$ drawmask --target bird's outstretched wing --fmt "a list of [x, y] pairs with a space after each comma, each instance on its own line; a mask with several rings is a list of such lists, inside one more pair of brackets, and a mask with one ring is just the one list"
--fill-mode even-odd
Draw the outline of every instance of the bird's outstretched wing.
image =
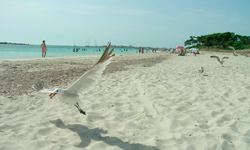
[[112, 56], [113, 48], [109, 53], [110, 44], [112, 43], [108, 43], [108, 44], [104, 52], [101, 57], [95, 65], [91, 69], [86, 72], [75, 82], [67, 89], [66, 88], [66, 92], [73, 94], [84, 93], [86, 93], [94, 87], [98, 82], [104, 70], [107, 66], [109, 63], [110, 65], [111, 60], [114, 55], [114, 53]]
[[237, 51], [237, 54], [242, 55], [248, 57], [249, 57], [249, 55], [245, 53]]
[[229, 59], [229, 57], [223, 57], [222, 60], [225, 59]]
[[43, 93], [51, 93], [54, 91], [50, 89], [44, 89], [44, 88], [41, 82], [38, 82], [40, 83], [36, 83], [35, 85], [32, 85], [32, 87], [35, 91]]
[[[234, 50], [234, 51], [233, 53], [235, 56], [238, 56], [237, 54], [239, 54], [239, 55], [243, 55], [243, 56], [249, 57], [249, 55], [245, 53], [243, 53], [235, 50], [235, 48], [231, 46], [228, 46], [228, 48], [230, 48]], [[236, 53], [238, 53], [236, 54]]]
[[234, 50], [235, 52], [235, 48], [231, 46], [228, 46], [228, 48], [230, 48]]
[[210, 56], [210, 58], [216, 58], [220, 63], [220, 60], [218, 56]]

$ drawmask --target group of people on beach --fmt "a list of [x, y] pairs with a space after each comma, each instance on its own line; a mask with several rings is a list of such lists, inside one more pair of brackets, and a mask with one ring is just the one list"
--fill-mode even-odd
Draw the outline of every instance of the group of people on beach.
[[[144, 48], [139, 47], [141, 48], [139, 48], [139, 53], [143, 53], [142, 54], [144, 53]], [[152, 53], [156, 53], [156, 49], [152, 49]], [[148, 51], [150, 50], [146, 50], [146, 53], [150, 52]], [[138, 51], [135, 52], [138, 53]]]
[[139, 47], [141, 48], [139, 48], [139, 53], [143, 53], [142, 54], [144, 53], [144, 48]]

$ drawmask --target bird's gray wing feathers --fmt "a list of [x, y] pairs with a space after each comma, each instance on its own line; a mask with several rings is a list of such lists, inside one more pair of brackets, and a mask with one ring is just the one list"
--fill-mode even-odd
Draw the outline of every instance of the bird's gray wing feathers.
[[230, 48], [234, 50], [235, 52], [235, 48], [231, 46], [228, 46], [228, 48]]
[[218, 56], [210, 56], [210, 58], [216, 58], [220, 63], [220, 60]]
[[43, 93], [52, 93], [53, 91], [54, 90], [48, 89], [44, 89], [44, 86], [43, 88], [42, 83], [37, 83], [34, 85], [32, 85], [32, 87], [35, 91]]
[[55, 90], [49, 89], [43, 89], [38, 92], [45, 93], [51, 93]]
[[222, 60], [225, 59], [229, 59], [229, 57], [223, 57]]
[[245, 53], [237, 51], [237, 54], [242, 55], [248, 57], [249, 57], [249, 55]]
[[94, 87], [98, 82], [104, 70], [107, 66], [107, 65], [111, 63], [111, 60], [114, 55], [111, 55], [113, 51], [113, 48], [111, 52], [108, 52], [108, 51], [110, 47], [110, 42], [109, 44], [101, 57], [95, 66], [86, 72], [75, 82], [67, 89], [65, 90], [68, 92], [74, 94], [82, 93], [86, 93]]
[[103, 63], [100, 63], [96, 65], [91, 69], [89, 70], [85, 73], [74, 83], [67, 89], [65, 90], [68, 92], [73, 94], [82, 93], [86, 93], [94, 87], [98, 82], [104, 70], [109, 63], [110, 63], [110, 59]]

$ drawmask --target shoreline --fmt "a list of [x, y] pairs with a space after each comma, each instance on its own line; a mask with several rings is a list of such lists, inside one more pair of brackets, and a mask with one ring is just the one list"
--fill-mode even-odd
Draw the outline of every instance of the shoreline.
[[[0, 60], [13, 60], [17, 59], [22, 60], [33, 59], [42, 58], [42, 55], [40, 46], [16, 46], [10, 45], [9, 47], [7, 46], [3, 46], [0, 50], [1, 53]], [[61, 46], [63, 47], [54, 46], [52, 47], [48, 47], [47, 46], [48, 50], [46, 58], [53, 58], [72, 57], [91, 56], [100, 56], [105, 48], [90, 47], [85, 50], [83, 50], [80, 47], [78, 52], [75, 52], [73, 51], [74, 47], [69, 47]], [[136, 54], [136, 50], [138, 49], [125, 49], [127, 50], [121, 49], [114, 49], [114, 53], [123, 55], [126, 54]], [[101, 51], [98, 50], [101, 49]]]

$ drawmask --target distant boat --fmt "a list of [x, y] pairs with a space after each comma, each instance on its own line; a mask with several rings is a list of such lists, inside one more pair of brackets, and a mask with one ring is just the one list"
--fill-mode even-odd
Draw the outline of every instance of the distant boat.
[[89, 44], [89, 37], [88, 40], [88, 45], [85, 45], [85, 47], [90, 47]]
[[93, 46], [97, 47], [97, 43], [95, 39], [95, 45]]

